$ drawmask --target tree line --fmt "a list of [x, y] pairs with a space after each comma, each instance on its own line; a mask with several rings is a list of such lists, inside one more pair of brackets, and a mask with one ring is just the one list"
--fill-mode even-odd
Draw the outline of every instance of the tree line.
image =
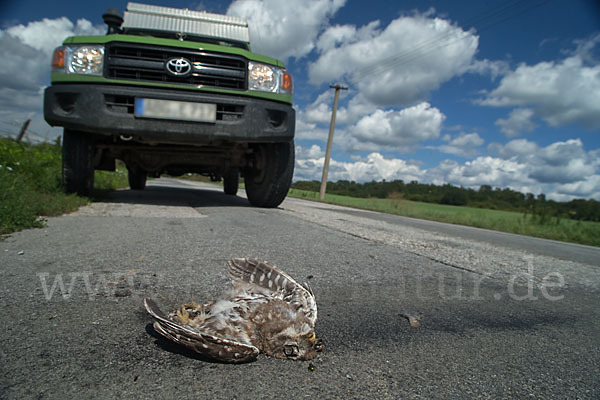
[[[458, 206], [464, 206], [498, 210], [522, 212], [542, 219], [555, 217], [560, 218], [568, 218], [576, 220], [600, 222], [600, 202], [592, 199], [575, 199], [568, 202], [559, 202], [546, 199], [544, 194], [535, 195], [531, 193], [523, 193], [506, 188], [493, 188], [488, 185], [483, 185], [477, 190], [469, 188], [459, 187], [448, 184], [443, 185], [425, 184], [414, 181], [407, 183], [401, 180], [387, 181], [374, 181], [362, 183], [344, 180], [327, 183], [327, 193], [362, 198], [391, 198]], [[292, 183], [292, 188], [303, 190], [318, 192], [320, 187], [320, 181], [299, 181]]]

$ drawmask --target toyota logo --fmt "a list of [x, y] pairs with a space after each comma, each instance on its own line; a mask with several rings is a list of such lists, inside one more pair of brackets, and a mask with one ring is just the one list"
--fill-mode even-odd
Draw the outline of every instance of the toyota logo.
[[166, 69], [168, 73], [174, 76], [180, 77], [184, 77], [190, 74], [192, 70], [191, 62], [184, 58], [172, 58], [167, 61], [166, 65]]

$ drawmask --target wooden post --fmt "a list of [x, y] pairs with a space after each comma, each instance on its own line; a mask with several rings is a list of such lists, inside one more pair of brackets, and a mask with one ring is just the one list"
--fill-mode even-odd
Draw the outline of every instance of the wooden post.
[[29, 119], [24, 122], [18, 135], [16, 139], [17, 142], [20, 142], [23, 138], [30, 123], [31, 123], [31, 119]]
[[335, 89], [334, 103], [333, 106], [330, 126], [325, 158], [322, 179], [320, 189], [320, 198], [322, 201], [325, 197], [329, 164], [330, 160], [332, 144], [334, 132], [336, 113], [338, 105], [339, 93], [340, 90], [347, 90], [347, 87], [343, 87], [338, 84], [329, 87]]

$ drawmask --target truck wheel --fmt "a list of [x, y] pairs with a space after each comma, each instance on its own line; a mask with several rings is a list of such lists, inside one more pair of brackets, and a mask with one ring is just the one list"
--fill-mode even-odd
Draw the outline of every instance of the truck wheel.
[[129, 185], [132, 190], [144, 190], [146, 185], [147, 176], [147, 172], [137, 167], [128, 168], [128, 179]]
[[94, 179], [94, 168], [93, 164], [95, 148], [94, 141], [94, 137], [90, 134], [65, 129], [63, 133], [62, 158], [62, 181], [66, 193], [76, 193], [81, 196], [91, 196], [93, 191]]
[[230, 168], [223, 177], [224, 193], [228, 195], [233, 195], [234, 197], [237, 193], [239, 184], [239, 168]]
[[249, 201], [253, 206], [269, 208], [277, 207], [285, 198], [290, 187], [294, 168], [294, 141], [287, 143], [263, 144], [255, 147], [256, 164], [254, 168], [250, 168], [245, 171], [245, 189]]

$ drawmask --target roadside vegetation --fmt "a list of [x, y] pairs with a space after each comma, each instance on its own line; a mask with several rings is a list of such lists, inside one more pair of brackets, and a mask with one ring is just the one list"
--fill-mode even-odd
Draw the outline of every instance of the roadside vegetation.
[[[550, 216], [540, 213], [494, 210], [474, 207], [437, 204], [408, 200], [397, 194], [386, 198], [370, 197], [365, 198], [345, 196], [327, 193], [324, 202], [326, 203], [416, 218], [469, 226], [542, 238], [596, 246], [600, 246], [600, 222], [575, 220], [558, 216]], [[314, 201], [319, 201], [319, 193], [315, 191], [301, 190], [292, 188], [287, 196]]]
[[[44, 217], [59, 215], [76, 210], [80, 206], [90, 203], [91, 199], [64, 193], [61, 182], [61, 146], [57, 143], [32, 145], [22, 142], [18, 143], [8, 139], [0, 139], [0, 234], [5, 234], [33, 227], [42, 227], [45, 223]], [[108, 191], [121, 187], [127, 186], [127, 172], [121, 165], [116, 173], [96, 171], [95, 180], [95, 196], [99, 196]]]
[[[335, 182], [327, 182], [327, 193], [360, 198], [401, 199], [436, 204], [463, 206], [493, 210], [513, 211], [534, 216], [544, 222], [553, 220], [553, 218], [600, 222], [600, 202], [592, 199], [588, 200], [578, 199], [567, 202], [558, 202], [551, 200], [547, 200], [544, 194], [535, 195], [531, 193], [524, 194], [507, 188], [493, 188], [487, 185], [483, 185], [477, 190], [449, 185], [422, 184], [415, 181], [406, 183], [401, 180], [359, 183], [342, 180]], [[300, 181], [292, 184], [292, 188], [318, 192], [320, 187], [320, 182], [314, 181]]]

